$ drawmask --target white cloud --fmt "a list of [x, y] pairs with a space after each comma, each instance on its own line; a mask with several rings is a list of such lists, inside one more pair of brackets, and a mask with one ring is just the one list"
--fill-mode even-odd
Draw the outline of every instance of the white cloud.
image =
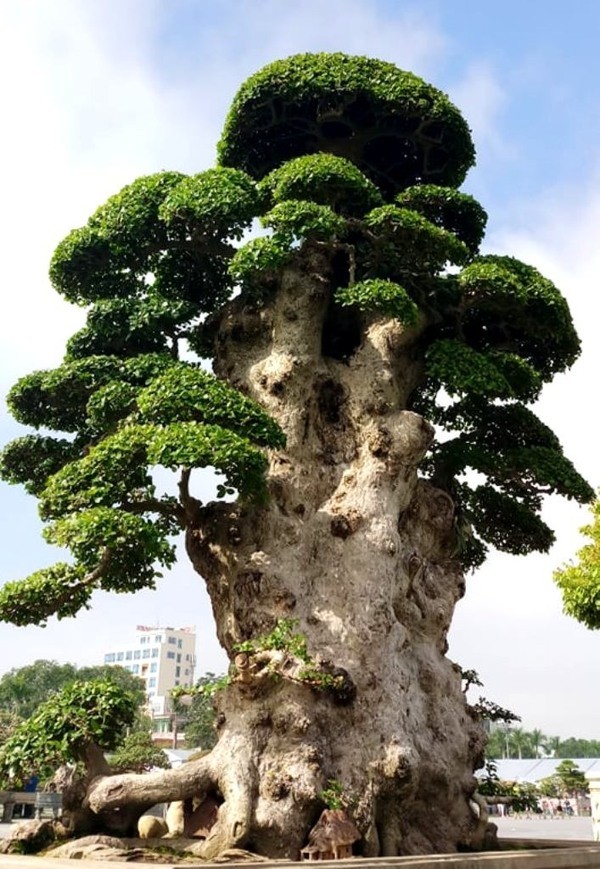
[[450, 96], [463, 113], [471, 128], [478, 154], [478, 163], [482, 168], [490, 161], [496, 159], [505, 159], [514, 155], [514, 148], [505, 138], [502, 133], [502, 114], [508, 104], [509, 98], [505, 87], [501, 84], [500, 77], [488, 62], [478, 60], [468, 65], [462, 77], [450, 89]]
[[[544, 512], [547, 523], [557, 532], [557, 542], [549, 554], [520, 558], [494, 555], [484, 567], [468, 581], [467, 595], [458, 607], [451, 635], [451, 654], [464, 665], [478, 669], [486, 685], [484, 694], [521, 714], [529, 727], [537, 726], [560, 735], [596, 738], [600, 730], [600, 714], [592, 686], [598, 681], [598, 636], [562, 613], [562, 599], [552, 580], [553, 570], [572, 558], [584, 541], [578, 529], [590, 519], [586, 508], [557, 498], [549, 501]], [[513, 255], [533, 265], [557, 284], [568, 300], [582, 341], [582, 356], [574, 367], [547, 386], [535, 411], [559, 435], [566, 453], [594, 487], [600, 485], [600, 470], [597, 447], [597, 373], [600, 368], [600, 346], [597, 336], [600, 308], [597, 286], [600, 269], [600, 187], [593, 173], [587, 190], [564, 188], [548, 191], [538, 202], [512, 202], [510, 225], [498, 229], [487, 245], [490, 250]]]
[[[4, 168], [2, 221], [3, 251], [0, 274], [3, 291], [0, 325], [0, 386], [4, 392], [17, 377], [37, 368], [58, 365], [66, 338], [81, 325], [82, 311], [67, 304], [50, 289], [46, 275], [52, 249], [70, 229], [83, 223], [99, 203], [141, 174], [167, 169], [197, 172], [214, 163], [216, 142], [231, 97], [247, 75], [276, 58], [303, 51], [340, 50], [378, 56], [425, 74], [442, 52], [444, 37], [420, 15], [398, 12], [392, 18], [379, 12], [375, 4], [358, 0], [301, 0], [293, 5], [266, 0], [198, 5], [188, 34], [177, 28], [178, 5], [162, 0], [55, 0], [51, 3], [7, 2], [0, 5], [0, 75], [12, 87], [5, 89], [0, 159]], [[43, 629], [0, 626], [4, 668], [21, 665], [39, 656], [92, 662], [113, 638], [139, 622], [187, 623], [193, 610], [202, 637], [199, 666], [218, 671], [223, 665], [203, 584], [182, 554], [181, 563], [157, 590], [118, 599], [100, 594], [92, 611]], [[1, 581], [17, 578], [53, 560], [53, 553], [40, 540], [34, 500], [1, 483], [2, 514], [11, 518], [3, 524]], [[172, 45], [168, 67], [161, 56], [166, 33], [182, 45]], [[0, 417], [0, 437], [4, 443], [15, 431]], [[200, 47], [192, 50], [196, 36]]]
[[[6, 0], [0, 6], [0, 73], [5, 83], [0, 157], [3, 169], [0, 349], [0, 378], [6, 388], [19, 374], [58, 363], [66, 337], [77, 328], [82, 312], [66, 305], [49, 287], [45, 273], [54, 245], [74, 226], [80, 225], [100, 202], [140, 174], [171, 168], [197, 172], [213, 163], [217, 138], [229, 101], [244, 78], [267, 62], [296, 52], [336, 50], [382, 57], [442, 85], [437, 77], [450, 41], [425, 14], [367, 0], [298, 0], [295, 4], [264, 0], [196, 4], [187, 45], [176, 21], [182, 5], [164, 0], [56, 0], [49, 4]], [[464, 664], [481, 670], [488, 696], [523, 713], [528, 725], [598, 737], [600, 726], [592, 687], [599, 680], [592, 634], [560, 615], [560, 599], [550, 580], [551, 570], [574, 551], [583, 514], [575, 508], [550, 506], [560, 530], [557, 548], [549, 556], [529, 559], [493, 558], [483, 571], [470, 579], [467, 598], [459, 605], [450, 653]], [[597, 477], [593, 418], [594, 376], [598, 368], [596, 277], [600, 272], [598, 236], [600, 197], [592, 191], [583, 203], [577, 191], [559, 191], [539, 203], [512, 203], [509, 224], [497, 231], [490, 245], [535, 263], [566, 291], [584, 339], [584, 355], [572, 373], [552, 384], [540, 409], [587, 474]], [[193, 611], [202, 637], [199, 647], [200, 668], [221, 670], [223, 658], [215, 639], [209, 605], [200, 580], [182, 555], [181, 565], [152, 592], [118, 599], [101, 595], [93, 611], [44, 629], [0, 627], [4, 669], [41, 657], [92, 662], [112, 640], [139, 622], [187, 624]], [[475, 48], [465, 60], [465, 73], [449, 92], [472, 125], [480, 156], [511, 156], [501, 129], [510, 104], [500, 72], [478, 59]], [[34, 500], [1, 485], [2, 513], [12, 518], [2, 528], [2, 580], [16, 578], [52, 558], [39, 543]], [[161, 53], [166, 30], [183, 44], [173, 46], [167, 67]], [[533, 680], [533, 688], [524, 695], [522, 685]]]

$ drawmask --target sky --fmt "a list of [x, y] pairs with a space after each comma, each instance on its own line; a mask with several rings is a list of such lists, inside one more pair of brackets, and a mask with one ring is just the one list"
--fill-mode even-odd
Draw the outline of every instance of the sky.
[[[594, 487], [600, 486], [596, 439], [600, 250], [600, 56], [597, 50], [600, 5], [583, 0], [487, 0], [294, 0], [52, 0], [0, 0], [0, 76], [2, 83], [0, 254], [0, 394], [29, 371], [60, 365], [66, 339], [82, 325], [83, 311], [66, 303], [50, 287], [46, 270], [54, 247], [72, 228], [82, 225], [99, 204], [140, 175], [168, 169], [194, 174], [215, 164], [215, 147], [230, 101], [243, 80], [266, 63], [302, 51], [337, 51], [374, 56], [412, 71], [446, 92], [464, 113], [472, 129], [479, 159], [462, 188], [479, 199], [490, 215], [484, 251], [514, 255], [539, 268], [567, 296], [584, 349], [573, 369], [546, 387], [536, 411], [560, 436], [566, 452]], [[589, 519], [585, 508], [550, 498], [544, 516], [557, 533], [557, 542], [548, 555], [519, 558], [494, 553], [482, 569], [467, 577], [467, 596], [458, 605], [450, 637], [450, 658], [478, 672], [485, 686], [479, 693], [521, 715], [524, 728], [541, 728], [546, 734], [600, 739], [600, 705], [596, 696], [600, 673], [600, 636], [562, 614], [561, 598], [551, 579], [553, 570], [570, 559], [584, 542], [577, 530]], [[218, 645], [203, 584], [183, 558], [154, 591], [119, 597], [96, 593], [93, 610], [43, 628], [0, 625], [0, 674], [42, 658], [85, 664], [100, 663], [106, 648], [128, 637], [137, 625], [197, 626], [198, 673], [224, 671], [227, 659]], [[0, 583], [17, 579], [58, 559], [41, 538], [35, 498], [0, 482]], [[22, 432], [1, 403], [0, 445]]]

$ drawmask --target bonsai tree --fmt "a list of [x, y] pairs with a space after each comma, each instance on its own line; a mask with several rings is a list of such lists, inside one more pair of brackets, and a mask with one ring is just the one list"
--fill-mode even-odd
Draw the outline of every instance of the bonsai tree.
[[584, 773], [576, 764], [575, 762], [569, 759], [564, 759], [556, 767], [554, 774], [544, 779], [540, 783], [540, 789], [547, 795], [559, 797], [568, 797], [577, 796], [589, 792], [589, 786]]
[[131, 771], [140, 773], [150, 771], [156, 768], [169, 768], [170, 764], [166, 753], [154, 743], [150, 732], [140, 729], [128, 733], [109, 758], [109, 763], [112, 769], [119, 772]]
[[[296, 857], [324, 803], [320, 795], [332, 780], [357, 797], [353, 814], [366, 856], [446, 851], [475, 845], [476, 822], [469, 804], [485, 742], [478, 712], [467, 705], [458, 668], [446, 656], [446, 638], [455, 605], [465, 590], [464, 571], [481, 563], [489, 546], [514, 554], [548, 549], [555, 537], [540, 516], [541, 499], [550, 492], [587, 502], [593, 493], [563, 453], [557, 437], [527, 407], [548, 380], [574, 363], [580, 346], [564, 297], [537, 269], [510, 257], [478, 254], [487, 216], [475, 199], [458, 190], [475, 158], [469, 127], [444, 93], [390, 64], [362, 57], [316, 53], [272, 63], [248, 79], [234, 99], [218, 149], [218, 166], [190, 177], [168, 171], [138, 179], [109, 200], [59, 244], [51, 263], [51, 282], [66, 300], [88, 308], [87, 325], [69, 340], [62, 365], [21, 378], [8, 397], [14, 418], [44, 432], [19, 438], [3, 451], [2, 476], [38, 496], [48, 541], [71, 550], [72, 559], [5, 585], [0, 594], [0, 617], [20, 625], [76, 615], [98, 588], [122, 594], [151, 586], [174, 559], [173, 534], [183, 531], [191, 566], [207, 583], [219, 639], [232, 661], [228, 683], [216, 694], [218, 742], [209, 754], [176, 770], [94, 779], [85, 799], [96, 813], [153, 802], [209, 796], [220, 803], [218, 818], [200, 852], [207, 859], [235, 845], [275, 857]], [[221, 474], [214, 500], [202, 504], [194, 483], [205, 466]], [[158, 491], [151, 474], [156, 465], [175, 471], [177, 482], [172, 492]], [[257, 217], [264, 230], [258, 238], [246, 235]]]
[[[78, 831], [102, 829], [104, 822], [101, 816], [81, 806], [81, 784], [85, 785], [96, 777], [110, 775], [112, 771], [103, 752], [115, 748], [122, 740], [128, 727], [132, 726], [137, 713], [136, 696], [110, 680], [74, 681], [53, 694], [27, 719], [18, 724], [0, 747], [0, 784], [15, 789], [32, 776], [48, 779], [61, 764], [81, 765], [83, 774], [72, 780], [63, 798], [67, 821]], [[112, 813], [109, 822], [112, 828], [125, 832], [133, 826], [144, 809], [135, 806], [118, 813]]]

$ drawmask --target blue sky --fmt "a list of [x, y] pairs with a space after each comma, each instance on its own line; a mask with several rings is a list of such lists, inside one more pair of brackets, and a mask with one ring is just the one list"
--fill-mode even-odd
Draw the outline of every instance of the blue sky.
[[[338, 50], [380, 57], [419, 74], [451, 95], [472, 126], [479, 159], [463, 188], [478, 197], [490, 215], [486, 250], [513, 254], [537, 266], [560, 286], [570, 302], [585, 350], [573, 370], [546, 389], [537, 412], [559, 433], [567, 452], [594, 486], [599, 486], [594, 405], [599, 358], [597, 282], [600, 271], [600, 61], [596, 45], [600, 26], [600, 7], [585, 0], [500, 2], [476, 0], [295, 0], [102, 0], [5, 0], [0, 6], [0, 73], [5, 84], [0, 152], [3, 166], [0, 349], [0, 393], [31, 369], [58, 365], [66, 338], [80, 325], [82, 312], [64, 303], [49, 287], [46, 270], [53, 248], [70, 229], [83, 223], [99, 203], [141, 174], [169, 168], [194, 173], [214, 163], [216, 142], [231, 98], [245, 77], [271, 60], [301, 51]], [[449, 656], [481, 672], [487, 697], [522, 714], [525, 725], [563, 736], [572, 734], [600, 738], [600, 713], [595, 694], [599, 676], [599, 637], [561, 614], [561, 600], [551, 581], [552, 570], [575, 552], [586, 512], [554, 500], [547, 505], [547, 519], [559, 532], [551, 554], [520, 559], [496, 555], [468, 581], [467, 598], [458, 605]], [[183, 561], [156, 591], [112, 598], [99, 594], [93, 611], [43, 629], [0, 625], [1, 671], [43, 657], [87, 663], [100, 660], [104, 649], [139, 624], [198, 625], [200, 670], [221, 670], [225, 660], [217, 645], [202, 584]], [[35, 502], [15, 488], [0, 484], [0, 582], [18, 578], [57, 557], [40, 539]], [[17, 426], [0, 411], [0, 441], [14, 437]]]

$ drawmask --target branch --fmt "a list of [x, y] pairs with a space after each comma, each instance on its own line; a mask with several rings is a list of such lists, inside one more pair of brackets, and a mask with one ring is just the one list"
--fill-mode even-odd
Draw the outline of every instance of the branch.
[[87, 772], [90, 779], [99, 776], [111, 775], [112, 771], [105, 757], [104, 753], [95, 742], [91, 741], [86, 743], [78, 753], [80, 760], [84, 763]]
[[184, 764], [178, 768], [140, 775], [128, 773], [122, 775], [103, 777], [91, 783], [84, 805], [88, 805], [96, 813], [128, 805], [141, 805], [185, 799], [206, 794], [216, 782], [216, 776], [212, 766], [211, 754], [197, 760]]
[[94, 584], [105, 575], [110, 563], [112, 556], [111, 550], [106, 546], [103, 551], [99, 562], [96, 568], [84, 576], [84, 577], [79, 585], [84, 586]]
[[73, 597], [76, 590], [90, 586], [95, 586], [97, 583], [106, 573], [112, 558], [112, 552], [107, 546], [103, 551], [97, 566], [83, 577], [76, 585], [68, 587], [61, 596], [52, 599], [55, 604], [54, 612], [60, 609], [61, 605], [70, 601]]
[[178, 485], [182, 507], [182, 518], [191, 521], [197, 520], [200, 508], [202, 507], [202, 502], [190, 495], [189, 484], [192, 468], [183, 468]]
[[136, 515], [148, 512], [154, 512], [166, 518], [174, 518], [178, 521], [182, 528], [185, 527], [185, 521], [186, 515], [183, 509], [177, 505], [170, 503], [166, 503], [160, 499], [146, 498], [142, 500], [122, 504], [122, 510]]

